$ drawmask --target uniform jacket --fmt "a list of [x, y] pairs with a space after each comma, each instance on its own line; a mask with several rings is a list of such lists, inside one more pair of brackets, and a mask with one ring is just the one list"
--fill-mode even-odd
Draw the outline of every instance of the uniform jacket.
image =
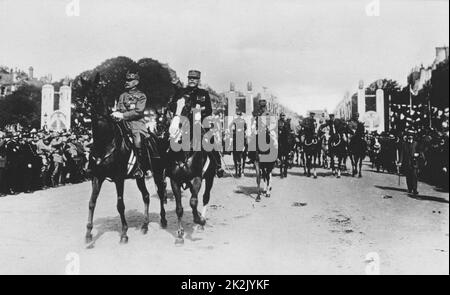
[[411, 142], [413, 143], [407, 142], [402, 143], [402, 148], [400, 154], [400, 162], [402, 165], [402, 167], [407, 169], [413, 167], [413, 158], [415, 153], [419, 153], [418, 147], [418, 143], [415, 141]]
[[145, 135], [148, 135], [146, 124], [144, 117], [144, 112], [146, 105], [147, 98], [145, 94], [138, 89], [125, 92], [120, 95], [117, 105], [117, 111], [123, 113], [125, 125], [133, 132], [139, 132]]
[[212, 115], [212, 109], [211, 100], [208, 91], [204, 89], [196, 87], [193, 88], [189, 87], [184, 88], [179, 85], [175, 85], [176, 91], [174, 98], [169, 105], [170, 110], [174, 113], [176, 112], [178, 98], [179, 99], [184, 97], [186, 99], [185, 104], [185, 110], [189, 110], [190, 114], [181, 114], [191, 119], [192, 113], [190, 111], [198, 106], [201, 110], [201, 118], [202, 122], [208, 116]]

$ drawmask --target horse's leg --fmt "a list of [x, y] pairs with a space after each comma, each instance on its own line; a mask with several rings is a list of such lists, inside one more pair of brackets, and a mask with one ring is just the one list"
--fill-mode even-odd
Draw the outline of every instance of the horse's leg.
[[211, 174], [207, 174], [207, 175], [205, 178], [205, 190], [203, 196], [203, 208], [201, 214], [206, 221], [206, 215], [210, 198], [210, 193], [213, 185], [214, 179], [214, 175], [212, 172]]
[[344, 156], [339, 155], [337, 158], [338, 164], [336, 170], [337, 168], [337, 178], [340, 178], [341, 176], [341, 168], [343, 157]]
[[271, 196], [271, 189], [272, 191], [271, 183], [272, 173], [272, 169], [268, 169], [266, 173], [267, 173], [267, 188], [268, 186], [267, 190], [266, 197], [270, 198]]
[[[313, 175], [314, 179], [317, 179], [317, 173], [316, 169], [317, 163], [316, 165], [317, 159], [317, 154], [314, 155], [313, 171]], [[319, 158], [320, 160], [320, 157]]]
[[142, 233], [145, 234], [148, 232], [149, 216], [149, 210], [150, 196], [145, 184], [145, 177], [144, 177], [136, 179], [136, 181], [137, 185], [142, 195], [143, 200], [144, 204], [144, 215], [145, 217], [144, 222], [141, 228]]
[[89, 203], [89, 212], [88, 217], [87, 230], [85, 238], [86, 243], [88, 243], [92, 242], [93, 217], [97, 199], [99, 195], [104, 179], [104, 178], [93, 177], [92, 180], [92, 190], [91, 197]]
[[154, 165], [153, 174], [154, 182], [157, 188], [157, 192], [159, 197], [160, 203], [160, 223], [162, 228], [166, 228], [167, 226], [166, 214], [164, 206], [167, 202], [167, 195], [165, 179], [164, 171], [162, 167], [162, 163], [160, 162], [156, 162], [155, 160]]
[[365, 156], [361, 156], [361, 158], [359, 160], [359, 172], [358, 177], [360, 177], [361, 179], [362, 175], [362, 167], [363, 157]]
[[191, 191], [190, 206], [191, 206], [194, 220], [194, 223], [198, 224], [201, 226], [205, 225], [206, 221], [201, 215], [198, 211], [198, 194], [201, 188], [202, 182], [202, 181], [201, 177], [195, 177], [192, 181], [190, 191]]
[[260, 194], [261, 194], [260, 190], [261, 174], [261, 173], [258, 160], [255, 160], [255, 169], [256, 173], [257, 189], [257, 196], [255, 200], [258, 202], [261, 200]]
[[245, 176], [245, 167], [247, 155], [245, 151], [243, 152], [242, 163], [242, 175]]
[[175, 243], [178, 244], [183, 244], [184, 242], [184, 229], [182, 225], [183, 209], [182, 205], [181, 192], [180, 184], [179, 184], [175, 181], [171, 179], [171, 185], [173, 193], [175, 197], [176, 204], [177, 224], [178, 228], [177, 233], [177, 237]]
[[332, 172], [333, 176], [336, 175], [336, 171], [335, 162], [334, 155], [332, 152], [330, 155], [330, 165]]
[[125, 211], [124, 196], [124, 179], [120, 179], [115, 181], [117, 194], [117, 209], [119, 213], [122, 225], [122, 230], [120, 239], [120, 243], [124, 244], [128, 242], [128, 238], [127, 233], [128, 228], [125, 216]]

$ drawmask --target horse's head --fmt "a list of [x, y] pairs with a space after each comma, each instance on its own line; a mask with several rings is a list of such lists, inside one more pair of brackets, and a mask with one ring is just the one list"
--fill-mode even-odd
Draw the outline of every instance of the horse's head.
[[105, 117], [110, 115], [111, 109], [108, 105], [107, 100], [104, 94], [104, 88], [106, 84], [105, 82], [101, 80], [101, 76], [98, 72], [93, 79], [91, 79], [82, 76], [78, 82], [79, 86], [79, 96], [82, 100], [82, 102], [88, 112], [94, 117]]

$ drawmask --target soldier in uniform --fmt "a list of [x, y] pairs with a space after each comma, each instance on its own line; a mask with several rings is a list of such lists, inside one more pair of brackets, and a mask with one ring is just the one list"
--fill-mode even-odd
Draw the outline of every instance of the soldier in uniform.
[[400, 155], [400, 159], [398, 164], [401, 164], [402, 170], [406, 177], [407, 183], [408, 193], [413, 193], [411, 194], [418, 195], [417, 186], [418, 162], [420, 155], [417, 141], [414, 140], [414, 133], [408, 130], [407, 141], [403, 143]]
[[[188, 73], [188, 86], [184, 88], [174, 72], [170, 72], [173, 84], [175, 85], [176, 92], [172, 100], [169, 104], [169, 107], [174, 114], [176, 112], [177, 106], [181, 100], [188, 108], [200, 110], [201, 117], [199, 122], [202, 122], [207, 117], [212, 115], [212, 107], [210, 97], [208, 91], [199, 87], [201, 72], [196, 70], [190, 70]], [[218, 151], [214, 150], [211, 153], [213, 162], [215, 161], [217, 169], [216, 174], [219, 178], [223, 176], [224, 171], [221, 164], [221, 157]], [[190, 122], [192, 123], [194, 118], [192, 118], [192, 112], [190, 112], [188, 117]]]
[[126, 79], [125, 86], [126, 92], [120, 95], [115, 112], [110, 115], [117, 120], [123, 120], [125, 126], [131, 130], [134, 145], [137, 157], [137, 166], [133, 176], [140, 178], [144, 176], [144, 173], [141, 168], [143, 157], [143, 146], [141, 140], [141, 135], [145, 135], [146, 139], [149, 135], [146, 126], [146, 122], [144, 116], [144, 111], [146, 106], [147, 96], [137, 88], [139, 81], [139, 75], [136, 73], [132, 73], [128, 72], [126, 75]]

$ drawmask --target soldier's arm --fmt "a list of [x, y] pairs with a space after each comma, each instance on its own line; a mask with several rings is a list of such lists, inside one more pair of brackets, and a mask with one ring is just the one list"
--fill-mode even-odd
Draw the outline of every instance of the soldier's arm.
[[125, 94], [121, 94], [119, 97], [116, 107], [116, 110], [125, 110], [125, 108], [123, 102], [124, 99], [123, 98]]
[[128, 121], [133, 120], [139, 119], [144, 117], [144, 112], [146, 104], [147, 99], [144, 93], [140, 94], [137, 100], [135, 108], [132, 110], [124, 112], [123, 115], [124, 120]]
[[208, 91], [205, 90], [205, 108], [204, 113], [205, 117], [213, 115], [212, 114], [212, 106], [210, 97]]

